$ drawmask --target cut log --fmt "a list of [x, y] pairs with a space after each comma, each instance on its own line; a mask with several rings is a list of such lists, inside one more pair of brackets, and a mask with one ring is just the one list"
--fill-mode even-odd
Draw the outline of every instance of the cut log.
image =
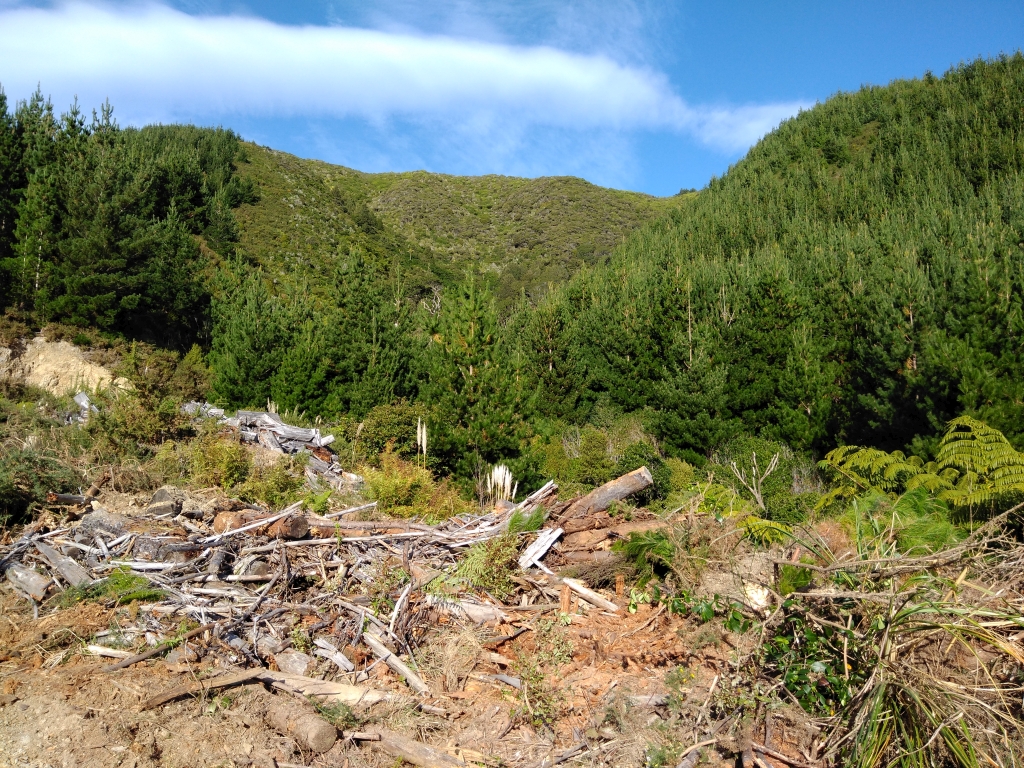
[[[221, 524], [223, 531], [199, 540], [200, 544], [207, 544], [219, 541], [228, 536], [257, 529], [294, 514], [302, 507], [302, 501], [294, 503], [277, 514], [263, 518], [266, 513], [254, 513], [262, 517], [239, 527], [233, 527], [238, 518], [231, 518], [225, 517]], [[214, 524], [216, 529], [217, 524], [215, 519]]]
[[295, 514], [281, 519], [271, 525], [267, 532], [271, 536], [275, 538], [293, 540], [303, 538], [309, 531], [309, 525], [305, 517]]
[[613, 560], [618, 556], [610, 550], [597, 550], [595, 551], [577, 551], [561, 553], [561, 557], [565, 563], [572, 564], [608, 562]]
[[48, 545], [42, 542], [36, 542], [35, 546], [40, 553], [47, 561], [60, 575], [66, 581], [74, 587], [93, 582], [92, 577], [86, 569], [74, 560], [61, 554]]
[[91, 498], [95, 498], [99, 496], [102, 488], [111, 478], [111, 474], [109, 471], [104, 473], [85, 491], [85, 496]]
[[261, 429], [258, 433], [258, 442], [263, 447], [276, 452], [284, 452], [277, 438], [273, 432]]
[[241, 510], [236, 511], [226, 511], [218, 513], [214, 519], [213, 524], [213, 529], [215, 533], [223, 533], [240, 528], [246, 524], [246, 512]]
[[612, 612], [616, 612], [620, 609], [616, 604], [598, 594], [575, 579], [565, 578], [562, 582], [567, 585], [582, 598], [596, 607]]
[[657, 519], [651, 520], [621, 523], [612, 527], [604, 527], [592, 530], [582, 530], [566, 536], [562, 541], [561, 552], [568, 552], [593, 549], [598, 545], [610, 538], [628, 538], [630, 534], [664, 528], [666, 524], [664, 520]]
[[107, 646], [89, 644], [84, 648], [89, 654], [109, 658], [114, 658], [121, 659], [130, 658], [132, 654], [128, 651], [106, 647]]
[[284, 701], [275, 704], [268, 709], [265, 716], [266, 722], [273, 728], [283, 735], [292, 737], [300, 747], [318, 754], [328, 751], [337, 741], [337, 728], [328, 722], [313, 709], [291, 701]]
[[583, 517], [567, 520], [562, 526], [564, 532], [567, 537], [575, 533], [612, 527], [619, 520], [609, 515], [605, 512], [600, 512]]
[[649, 470], [645, 466], [624, 475], [601, 486], [572, 504], [565, 512], [564, 518], [569, 519], [584, 516], [603, 511], [612, 504], [648, 487], [653, 484], [653, 479]]
[[452, 756], [414, 740], [390, 731], [380, 730], [380, 741], [373, 742], [374, 745], [385, 751], [392, 756], [422, 768], [464, 768], [467, 764]]
[[6, 577], [13, 585], [36, 601], [42, 601], [45, 597], [52, 580], [23, 565], [15, 563], [8, 566], [6, 570]]
[[422, 694], [431, 694], [430, 689], [425, 682], [394, 654], [387, 648], [380, 637], [371, 632], [364, 632], [362, 638], [368, 647], [394, 672], [405, 679], [406, 683], [416, 692]]

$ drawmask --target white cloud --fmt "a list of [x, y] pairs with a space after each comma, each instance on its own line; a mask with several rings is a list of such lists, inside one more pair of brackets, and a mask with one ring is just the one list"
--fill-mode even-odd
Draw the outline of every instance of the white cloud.
[[110, 6], [74, 2], [46, 8], [16, 7], [0, 11], [0, 80], [10, 97], [27, 95], [39, 82], [59, 106], [77, 95], [84, 105], [94, 105], [109, 97], [121, 116], [132, 122], [232, 115], [361, 118], [382, 123], [392, 119], [448, 122], [454, 126], [513, 124], [547, 128], [608, 131], [666, 130], [690, 133], [704, 143], [731, 152], [742, 150], [801, 105], [701, 108], [685, 104], [660, 72], [621, 64], [606, 56], [574, 53], [547, 46], [520, 46], [450, 37], [333, 26], [287, 26], [244, 15], [192, 16], [162, 5]]

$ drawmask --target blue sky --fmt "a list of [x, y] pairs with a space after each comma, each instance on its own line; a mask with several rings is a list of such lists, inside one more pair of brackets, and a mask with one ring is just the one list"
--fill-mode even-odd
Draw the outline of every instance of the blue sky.
[[38, 82], [62, 109], [76, 96], [87, 109], [109, 97], [121, 124], [182, 121], [235, 128], [244, 137], [275, 148], [368, 171], [426, 170], [459, 174], [578, 175], [596, 183], [663, 195], [703, 185], [742, 156], [751, 143], [787, 116], [836, 92], [944, 70], [962, 61], [1024, 47], [1024, 2], [689, 2], [488, 0], [282, 3], [208, 0], [34, 3], [0, 0], [0, 81], [11, 99], [25, 98]]

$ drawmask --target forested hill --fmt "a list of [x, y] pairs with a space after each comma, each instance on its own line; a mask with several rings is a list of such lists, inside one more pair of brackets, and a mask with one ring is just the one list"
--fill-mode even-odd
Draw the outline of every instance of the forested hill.
[[[1024, 444], [1024, 311], [1024, 58], [1018, 55], [956, 67], [946, 74], [843, 93], [783, 124], [698, 195], [659, 201], [564, 179], [455, 178], [421, 174], [367, 175], [243, 144], [232, 132], [166, 126], [122, 131], [105, 111], [90, 123], [74, 110], [58, 119], [40, 95], [10, 112], [0, 100], [0, 295], [9, 323], [78, 325], [183, 349], [199, 341], [190, 358], [210, 365], [209, 398], [230, 407], [276, 404], [330, 421], [394, 426], [398, 451], [414, 449], [409, 424], [429, 420], [434, 468], [467, 479], [487, 463], [510, 462], [524, 488], [541, 477], [547, 449], [575, 454], [581, 439], [610, 453], [580, 470], [593, 483], [623, 459], [610, 436], [614, 424], [641, 424], [649, 447], [700, 463], [743, 434], [783, 441], [799, 452], [820, 453], [842, 442], [910, 449], [926, 458], [947, 420], [968, 412]], [[580, 266], [581, 272], [549, 293], [538, 289]], [[601, 254], [643, 219], [606, 262]]]
[[535, 297], [572, 276], [582, 266], [602, 263], [627, 234], [645, 222], [681, 204], [685, 197], [661, 198], [598, 187], [575, 177], [526, 179], [500, 176], [462, 177], [421, 172], [368, 174], [254, 145], [245, 145], [246, 162], [238, 164], [240, 177], [252, 181], [259, 192], [258, 200], [237, 210], [241, 250], [281, 281], [307, 280], [314, 285], [322, 283], [340, 257], [356, 249], [374, 259], [399, 261], [409, 288], [419, 293], [433, 285], [454, 285], [470, 272], [490, 282], [502, 307], [518, 299], [524, 290]]
[[540, 412], [566, 416], [566, 402], [578, 398], [573, 418], [599, 401], [647, 413], [668, 447], [704, 454], [739, 430], [778, 437], [797, 447], [822, 449], [843, 442], [911, 448], [923, 454], [945, 420], [966, 411], [1001, 429], [1019, 446], [1024, 440], [1024, 314], [1024, 59], [1019, 55], [954, 68], [946, 74], [843, 93], [783, 124], [685, 208], [633, 236], [608, 265], [581, 276], [519, 322], [546, 341], [532, 368], [541, 383]]

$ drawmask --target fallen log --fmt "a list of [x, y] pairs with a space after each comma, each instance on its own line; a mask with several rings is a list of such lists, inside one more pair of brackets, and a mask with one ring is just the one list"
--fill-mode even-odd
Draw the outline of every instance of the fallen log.
[[309, 525], [305, 517], [298, 515], [290, 515], [277, 521], [268, 528], [267, 533], [270, 536], [279, 539], [286, 539], [293, 540], [300, 539], [306, 535], [309, 531]]
[[819, 768], [814, 764], [805, 762], [791, 757], [759, 743], [755, 742], [750, 742], [754, 751], [762, 753], [767, 756], [786, 763], [797, 768]]
[[295, 513], [301, 508], [302, 502], [300, 501], [286, 508], [279, 513], [266, 518], [262, 518], [247, 524], [240, 527], [230, 527], [220, 533], [200, 539], [198, 543], [203, 544], [219, 543], [223, 538], [263, 527]]
[[34, 546], [46, 560], [60, 575], [66, 581], [74, 588], [92, 582], [93, 578], [85, 568], [72, 559], [61, 554], [45, 543], [37, 541]]
[[383, 639], [371, 632], [364, 631], [362, 637], [365, 644], [394, 672], [405, 679], [406, 683], [416, 692], [422, 694], [431, 694], [430, 688], [424, 681], [384, 645]]
[[263, 682], [290, 693], [311, 697], [349, 706], [368, 706], [392, 697], [383, 691], [316, 679], [258, 668], [253, 668], [222, 675], [215, 678], [188, 683], [171, 689], [151, 698], [142, 704], [141, 709], [151, 709], [183, 696], [253, 681]]
[[84, 648], [89, 654], [102, 657], [123, 659], [132, 656], [129, 652], [123, 650], [106, 647], [106, 646], [90, 644]]
[[639, 468], [601, 486], [572, 504], [563, 515], [564, 520], [588, 515], [606, 510], [610, 505], [646, 488], [653, 484], [653, 479], [649, 470], [645, 467]]
[[302, 538], [308, 533], [310, 527], [306, 518], [300, 514], [290, 513], [284, 516], [274, 514], [244, 510], [220, 512], [214, 519], [213, 526], [215, 533], [220, 534], [244, 530], [252, 530], [254, 534], [259, 532], [260, 523], [264, 523], [269, 526], [266, 530], [267, 535], [274, 537], [293, 540]]
[[290, 693], [297, 693], [303, 696], [316, 698], [324, 701], [351, 706], [370, 706], [379, 702], [395, 698], [393, 694], [378, 690], [329, 681], [324, 681], [302, 676], [262, 669], [256, 679]]
[[272, 705], [265, 714], [265, 720], [273, 728], [283, 735], [292, 737], [300, 747], [315, 753], [327, 752], [337, 741], [337, 729], [311, 708], [292, 701], [284, 701]]
[[560, 552], [564, 553], [573, 551], [590, 550], [610, 538], [626, 538], [631, 534], [664, 528], [666, 524], [664, 520], [651, 520], [622, 523], [614, 526], [580, 530], [564, 537], [560, 546]]
[[95, 481], [90, 486], [85, 492], [85, 496], [91, 499], [98, 497], [102, 488], [111, 478], [111, 471], [106, 471]]
[[127, 658], [118, 663], [104, 667], [104, 671], [110, 672], [127, 667], [148, 659], [165, 652], [169, 651], [179, 644], [215, 628], [221, 623], [219, 622], [213, 622], [199, 627], [188, 632], [180, 637], [173, 640], [154, 647], [137, 655]]
[[48, 492], [46, 497], [47, 503], [52, 504], [66, 506], [78, 506], [83, 505], [89, 502], [91, 498], [83, 495]]
[[140, 707], [142, 711], [157, 707], [181, 697], [199, 692], [205, 692], [221, 688], [228, 687], [255, 680], [264, 670], [256, 668], [226, 674], [210, 679], [192, 682], [170, 689], [143, 702]]
[[355, 671], [355, 665], [342, 653], [333, 645], [327, 641], [321, 638], [317, 638], [313, 643], [318, 647], [314, 654], [327, 658], [333, 662], [344, 672], [349, 673]]
[[390, 731], [379, 730], [380, 740], [372, 743], [390, 755], [422, 768], [450, 768], [465, 767], [466, 763], [440, 751], [414, 740]]

